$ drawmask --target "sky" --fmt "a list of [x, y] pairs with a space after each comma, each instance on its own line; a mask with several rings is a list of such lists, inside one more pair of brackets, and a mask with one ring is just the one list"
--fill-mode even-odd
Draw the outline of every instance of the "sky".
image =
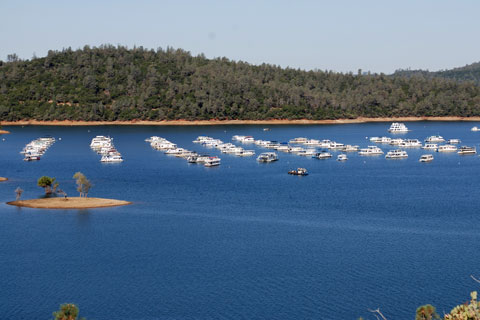
[[222, 57], [257, 64], [266, 63], [309, 70], [316, 69], [355, 73], [359, 70], [390, 74], [398, 69], [421, 69], [433, 71], [453, 68], [480, 61], [480, 17], [480, 1], [474, 0], [445, 1], [441, 0], [387, 0], [275, 1], [181, 0], [171, 1], [75, 0], [50, 1], [0, 0], [0, 60], [6, 60], [8, 54], [15, 53], [22, 59], [45, 56], [49, 50], [78, 49], [85, 45], [96, 46], [103, 44], [138, 46], [146, 48], [171, 47], [184, 49], [195, 55], [203, 53], [209, 58]]

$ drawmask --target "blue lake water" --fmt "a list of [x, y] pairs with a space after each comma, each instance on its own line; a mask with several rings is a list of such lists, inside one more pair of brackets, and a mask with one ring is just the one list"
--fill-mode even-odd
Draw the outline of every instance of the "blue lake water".
[[[262, 131], [263, 126], [178, 126], [6, 127], [12, 134], [0, 136], [0, 175], [11, 179], [0, 184], [0, 319], [47, 319], [63, 302], [75, 302], [87, 319], [108, 319], [113, 314], [116, 319], [355, 319], [361, 316], [374, 319], [367, 309], [379, 307], [388, 319], [413, 319], [416, 307], [428, 303], [435, 305], [440, 313], [469, 299], [469, 292], [479, 288], [469, 275], [480, 275], [480, 218], [480, 156], [434, 153], [435, 160], [427, 165], [418, 162], [422, 149], [408, 149], [409, 159], [387, 161], [384, 156], [368, 157], [349, 154], [349, 161], [319, 160], [281, 153], [276, 163], [258, 164], [254, 157], [240, 158], [191, 143], [200, 134], [229, 141], [234, 134], [251, 135], [258, 139], [285, 141], [298, 136], [319, 139], [330, 139], [347, 144], [372, 145], [365, 137], [387, 135], [388, 123], [343, 125], [270, 126], [271, 131]], [[24, 189], [23, 199], [42, 197], [43, 190], [35, 185], [41, 175], [55, 176], [69, 196], [76, 196], [73, 173], [82, 171], [94, 184], [89, 196], [133, 200], [131, 206], [85, 210], [42, 210], [7, 206], [6, 202], [14, 199], [16, 186]], [[480, 132], [471, 132], [472, 123], [415, 122], [406, 124], [412, 132], [395, 136], [421, 139], [438, 134], [447, 138], [460, 138], [465, 145], [480, 147]], [[221, 156], [222, 163], [220, 167], [206, 168], [152, 149], [144, 139], [154, 135], [162, 136], [184, 148]], [[89, 149], [90, 140], [97, 135], [110, 135], [126, 161], [120, 164], [101, 164], [99, 156]], [[47, 133], [58, 139], [39, 162], [23, 162], [20, 152], [26, 143]], [[289, 176], [286, 171], [305, 166], [311, 174], [306, 177]], [[258, 154], [268, 150], [252, 145]], [[385, 152], [395, 148], [381, 145]]]

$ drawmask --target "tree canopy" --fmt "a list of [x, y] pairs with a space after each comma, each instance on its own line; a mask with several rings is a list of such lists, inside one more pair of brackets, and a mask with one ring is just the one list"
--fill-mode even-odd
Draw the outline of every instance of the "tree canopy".
[[450, 79], [458, 81], [471, 81], [477, 84], [480, 84], [480, 62], [476, 62], [463, 67], [455, 68], [448, 70], [444, 70], [433, 72], [425, 70], [397, 70], [394, 74], [394, 76], [414, 77], [433, 78], [441, 78]]
[[367, 117], [424, 116], [480, 116], [480, 88], [473, 82], [459, 82], [442, 78], [388, 76], [383, 74], [339, 73], [328, 71], [307, 71], [266, 64], [253, 65], [240, 61], [236, 62], [225, 58], [206, 59], [204, 55], [193, 56], [187, 51], [172, 48], [152, 50], [137, 47], [130, 49], [120, 46], [104, 46], [74, 50], [68, 48], [61, 51], [50, 51], [46, 57], [21, 60], [12, 55], [7, 62], [0, 62], [0, 121], [14, 121], [24, 119], [102, 121], [129, 120], [177, 120], [244, 119], [255, 120], [278, 119], [329, 119]]
[[[60, 310], [53, 313], [54, 319], [55, 320], [76, 320], [78, 316], [79, 312], [79, 308], [74, 304], [70, 303], [65, 303], [67, 304], [63, 304], [60, 306]], [[81, 318], [80, 320], [86, 320], [85, 318]]]
[[54, 188], [53, 192], [58, 187], [58, 183], [54, 182], [57, 180], [54, 178], [46, 176], [43, 176], [38, 179], [37, 184], [40, 187], [44, 188], [46, 194], [48, 194], [52, 193], [52, 187]]
[[80, 172], [76, 172], [73, 177], [76, 181], [77, 186], [77, 190], [80, 194], [80, 197], [87, 197], [89, 191], [92, 186], [91, 182], [88, 180], [84, 174]]

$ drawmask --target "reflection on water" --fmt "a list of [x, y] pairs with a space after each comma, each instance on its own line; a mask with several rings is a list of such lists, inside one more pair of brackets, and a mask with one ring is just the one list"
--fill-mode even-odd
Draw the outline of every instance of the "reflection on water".
[[76, 210], [76, 215], [79, 227], [80, 226], [89, 226], [91, 217], [90, 217], [93, 212], [93, 210], [89, 209], [82, 209], [80, 210]]

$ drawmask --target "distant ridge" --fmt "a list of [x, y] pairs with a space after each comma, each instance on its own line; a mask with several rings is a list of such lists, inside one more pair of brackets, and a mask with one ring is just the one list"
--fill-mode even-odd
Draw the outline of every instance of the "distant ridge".
[[[179, 120], [245, 120], [294, 119], [321, 120], [391, 117], [465, 117], [480, 116], [480, 87], [472, 82], [460, 82], [440, 77], [394, 76], [387, 76], [383, 74], [339, 73], [328, 71], [306, 71], [265, 64], [257, 66], [224, 58], [208, 59], [203, 55], [193, 56], [185, 50], [172, 48], [152, 50], [141, 47], [130, 49], [120, 46], [103, 45], [75, 50], [68, 48], [61, 51], [50, 51], [46, 57], [29, 60], [20, 60], [15, 54], [9, 55], [7, 63], [0, 61], [0, 121], [38, 120], [43, 121], [60, 120], [86, 121]], [[470, 67], [474, 71], [478, 64]]]
[[457, 81], [471, 81], [479, 85], [480, 83], [480, 62], [477, 62], [461, 67], [445, 70], [435, 72], [431, 72], [423, 70], [397, 70], [394, 74], [394, 76], [403, 76], [407, 77], [418, 76], [428, 78], [442, 78], [449, 79]]

